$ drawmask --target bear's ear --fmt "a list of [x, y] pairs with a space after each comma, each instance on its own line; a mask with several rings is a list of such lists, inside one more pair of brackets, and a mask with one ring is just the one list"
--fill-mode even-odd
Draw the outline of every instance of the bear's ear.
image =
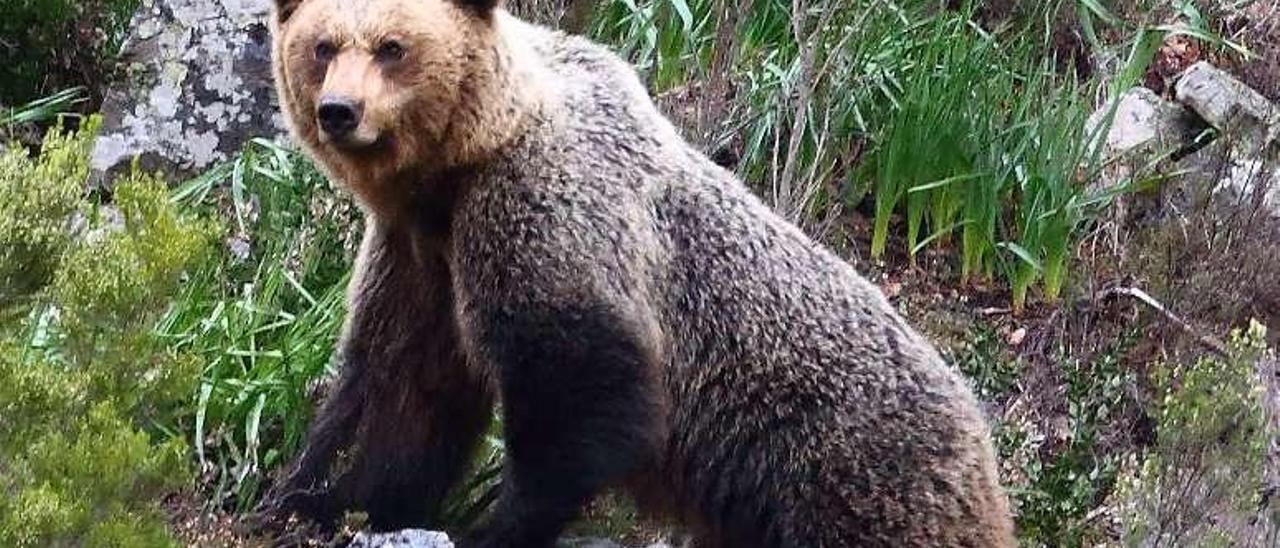
[[498, 5], [502, 3], [501, 0], [454, 0], [456, 3], [481, 14], [490, 14]]
[[303, 1], [304, 0], [275, 0], [275, 15], [279, 23], [283, 23], [287, 21]]

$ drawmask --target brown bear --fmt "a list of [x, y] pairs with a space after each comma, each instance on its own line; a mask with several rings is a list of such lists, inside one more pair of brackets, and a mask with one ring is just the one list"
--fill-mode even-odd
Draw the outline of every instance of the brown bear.
[[332, 177], [352, 190], [366, 213], [367, 229], [349, 296], [350, 312], [339, 354], [344, 366], [296, 464], [268, 497], [268, 510], [331, 522], [347, 509], [365, 511], [376, 529], [422, 525], [464, 472], [496, 402], [501, 402], [507, 456], [501, 494], [488, 523], [462, 542], [464, 546], [550, 546], [583, 505], [605, 487], [625, 488], [645, 509], [678, 519], [703, 547], [1014, 546], [1009, 508], [998, 480], [989, 431], [971, 391], [872, 285], [842, 260], [771, 211], [740, 182], [686, 143], [654, 106], [632, 68], [601, 45], [518, 21], [491, 0], [280, 0], [274, 22], [274, 61], [280, 99], [293, 135]]

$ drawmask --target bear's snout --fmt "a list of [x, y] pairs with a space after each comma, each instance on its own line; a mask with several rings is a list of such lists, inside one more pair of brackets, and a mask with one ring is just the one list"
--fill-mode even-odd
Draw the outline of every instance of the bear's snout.
[[332, 139], [338, 141], [344, 140], [349, 137], [359, 125], [363, 109], [363, 103], [347, 96], [331, 95], [324, 95], [317, 106], [317, 119], [322, 130]]

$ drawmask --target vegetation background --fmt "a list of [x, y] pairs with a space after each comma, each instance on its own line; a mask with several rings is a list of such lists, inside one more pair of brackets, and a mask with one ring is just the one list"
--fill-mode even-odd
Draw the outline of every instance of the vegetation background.
[[[1280, 326], [1280, 224], [1255, 201], [1223, 204], [1204, 175], [1175, 162], [1185, 150], [1148, 151], [1143, 157], [1113, 159], [1100, 144], [1106, 133], [1086, 120], [1134, 85], [1168, 96], [1175, 75], [1195, 61], [1212, 60], [1273, 100], [1280, 99], [1280, 7], [1270, 1], [1096, 0], [948, 2], [912, 0], [510, 0], [509, 7], [521, 15], [597, 38], [634, 62], [657, 100], [694, 142], [777, 208], [871, 277], [973, 382], [992, 418], [1022, 542], [1029, 546], [1279, 546], [1275, 345]], [[0, 7], [0, 105], [0, 140], [12, 143], [0, 157], [0, 512], [0, 545], [136, 546], [261, 543], [234, 527], [282, 464], [296, 453], [311, 412], [335, 366], [331, 351], [344, 313], [343, 291], [361, 220], [348, 199], [293, 149], [265, 140], [252, 141], [236, 159], [188, 181], [169, 181], [136, 171], [103, 187], [86, 187], [96, 111], [137, 0], [6, 0]], [[679, 537], [667, 524], [644, 521], [618, 496], [598, 500], [575, 531], [635, 543]], [[470, 478], [436, 522], [455, 531], [475, 521], [491, 502], [503, 445], [491, 434]], [[319, 545], [339, 542], [300, 531], [292, 540]]]

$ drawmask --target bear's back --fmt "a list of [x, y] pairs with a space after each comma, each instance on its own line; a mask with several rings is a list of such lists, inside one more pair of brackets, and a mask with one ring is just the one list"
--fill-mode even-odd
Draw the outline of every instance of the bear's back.
[[[900, 318], [878, 290], [845, 262], [776, 214], [736, 178], [689, 145], [656, 108], [630, 65], [602, 46], [580, 38], [520, 23], [517, 38], [527, 41], [556, 89], [545, 118], [502, 163], [493, 192], [505, 193], [498, 201], [512, 208], [495, 216], [509, 220], [527, 210], [545, 212], [555, 209], [549, 223], [589, 211], [589, 219], [573, 219], [580, 239], [591, 229], [609, 233], [614, 249], [650, 265], [644, 275], [656, 278], [645, 289], [667, 325], [697, 326], [671, 335], [688, 353], [704, 352], [710, 341], [742, 340], [744, 354], [781, 353], [828, 362], [827, 367], [840, 370], [857, 364], [829, 362], [823, 354], [859, 355], [868, 368], [887, 359], [884, 354], [906, 350], [933, 352]], [[910, 363], [932, 369], [941, 365], [935, 357]], [[884, 333], [866, 334], [868, 326], [889, 327]]]
[[[797, 545], [838, 545], [845, 540], [908, 539], [905, 546], [940, 539], [963, 542], [1002, 536], [1005, 507], [999, 499], [967, 504], [971, 493], [995, 489], [994, 462], [984, 423], [971, 393], [924, 339], [907, 325], [875, 286], [857, 274], [852, 267], [773, 212], [734, 177], [691, 147], [656, 109], [632, 68], [606, 49], [591, 42], [519, 23], [511, 30], [511, 40], [524, 45], [548, 86], [547, 103], [519, 142], [482, 172], [457, 227], [462, 259], [493, 262], [467, 271], [493, 273], [494, 279], [466, 279], [465, 284], [486, 289], [507, 288], [506, 302], [569, 303], [587, 293], [607, 294], [614, 306], [652, 320], [670, 410], [662, 477], [681, 511], [723, 517], [725, 526], [758, 535], [734, 539], [740, 546], [777, 545], [785, 537]], [[830, 508], [829, 523], [816, 523], [800, 509]], [[766, 520], [754, 511], [780, 502], [779, 514]], [[466, 288], [460, 290], [460, 306], [467, 308]], [[767, 520], [772, 530], [755, 529]]]

